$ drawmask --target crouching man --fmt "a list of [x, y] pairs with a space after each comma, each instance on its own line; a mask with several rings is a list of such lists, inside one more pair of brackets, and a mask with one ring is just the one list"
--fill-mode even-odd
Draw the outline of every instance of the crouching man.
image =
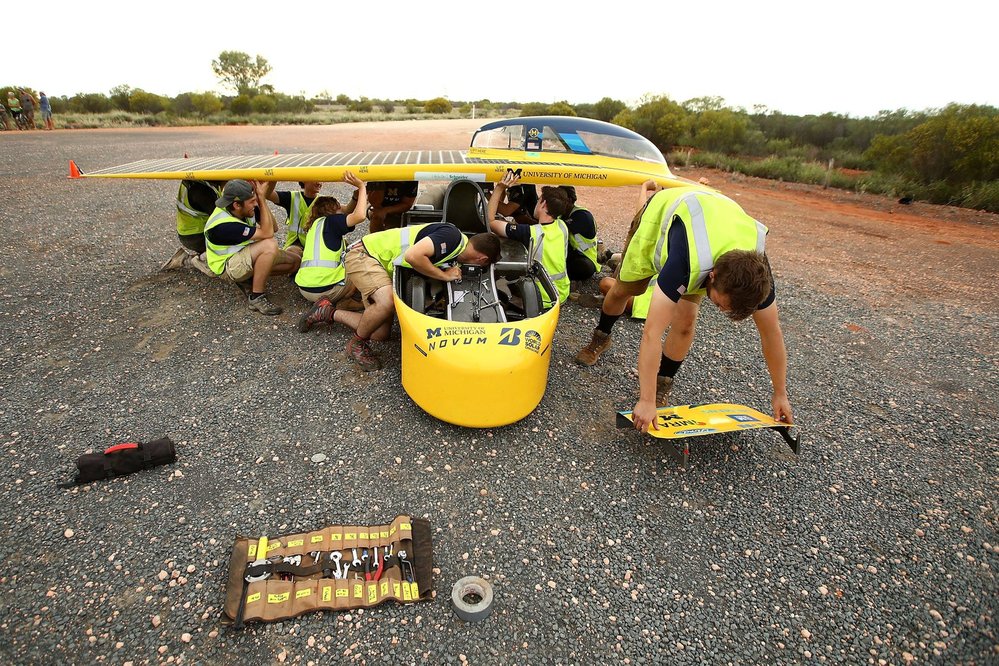
[[265, 294], [267, 280], [271, 274], [288, 274], [297, 270], [300, 263], [300, 255], [279, 249], [275, 240], [276, 222], [266, 203], [259, 205], [259, 224], [255, 216], [259, 203], [265, 201], [265, 186], [261, 183], [236, 179], [228, 182], [216, 202], [216, 207], [205, 227], [206, 253], [208, 264], [213, 273], [231, 279], [245, 291], [249, 283], [248, 308], [266, 315], [276, 315], [282, 312], [281, 307], [269, 302]]
[[434, 223], [386, 230], [368, 235], [348, 248], [345, 260], [347, 279], [358, 289], [365, 309], [355, 327], [355, 333], [347, 347], [347, 354], [365, 371], [376, 370], [382, 366], [370, 348], [369, 340], [386, 340], [390, 332], [394, 310], [393, 274], [396, 266], [409, 267], [428, 277], [445, 282], [461, 279], [460, 263], [487, 266], [500, 258], [500, 239], [492, 233], [481, 233], [468, 238], [454, 225], [446, 223]]

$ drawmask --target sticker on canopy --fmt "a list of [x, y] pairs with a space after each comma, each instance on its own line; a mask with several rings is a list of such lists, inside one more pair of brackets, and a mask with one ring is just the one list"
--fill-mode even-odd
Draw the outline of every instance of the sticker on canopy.
[[747, 414], [737, 414], [727, 414], [728, 417], [735, 421], [742, 423], [759, 422], [757, 418]]
[[542, 142], [543, 136], [542, 132], [539, 128], [533, 127], [528, 129], [527, 134], [527, 139], [525, 148], [527, 152], [536, 152], [542, 150]]

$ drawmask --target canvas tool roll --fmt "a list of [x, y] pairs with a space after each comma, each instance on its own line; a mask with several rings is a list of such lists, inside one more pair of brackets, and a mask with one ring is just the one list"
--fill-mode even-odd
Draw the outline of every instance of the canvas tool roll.
[[[346, 610], [372, 607], [389, 600], [405, 603], [432, 599], [433, 556], [429, 521], [400, 514], [390, 524], [365, 526], [353, 525], [335, 525], [309, 532], [288, 534], [266, 538], [238, 536], [233, 547], [226, 590], [223, 623], [239, 626], [250, 621], [270, 622], [283, 620], [318, 610]], [[366, 549], [369, 557], [361, 566], [346, 568], [355, 559], [355, 548], [358, 559]], [[383, 564], [380, 576], [374, 566], [380, 557]], [[265, 543], [266, 553], [257, 553], [258, 545]]]

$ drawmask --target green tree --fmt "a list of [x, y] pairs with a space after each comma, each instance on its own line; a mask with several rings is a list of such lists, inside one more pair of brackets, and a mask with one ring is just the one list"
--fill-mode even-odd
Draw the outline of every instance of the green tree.
[[342, 93], [337, 95], [335, 100], [336, 104], [346, 107], [350, 105], [352, 101], [350, 97]]
[[542, 116], [548, 114], [549, 105], [537, 102], [531, 102], [521, 105], [520, 110], [520, 117]]
[[186, 92], [178, 95], [171, 100], [170, 107], [172, 113], [177, 116], [189, 116], [194, 114], [195, 110], [192, 98], [194, 93]]
[[563, 100], [552, 104], [548, 107], [547, 112], [548, 115], [566, 116], [577, 116], [575, 108], [566, 101]]
[[704, 150], [719, 152], [738, 153], [742, 151], [750, 124], [746, 115], [723, 109], [704, 111], [698, 114], [693, 123], [693, 145]]
[[450, 101], [442, 97], [438, 97], [427, 101], [424, 106], [426, 112], [440, 115], [451, 113], [453, 107]]
[[614, 123], [633, 130], [647, 138], [664, 153], [669, 152], [674, 145], [678, 144], [688, 131], [690, 124], [689, 116], [685, 109], [665, 96], [644, 97], [642, 103], [634, 110], [626, 109], [613, 118]]
[[352, 111], [365, 113], [369, 113], [373, 111], [374, 106], [371, 100], [363, 96], [357, 100], [351, 100], [347, 108]]
[[252, 110], [252, 98], [247, 95], [240, 95], [232, 99], [230, 106], [231, 112], [237, 115], [244, 116], [249, 115]]
[[129, 107], [133, 112], [145, 114], [155, 114], [163, 111], [168, 108], [168, 101], [164, 97], [138, 89], [134, 89], [129, 96]]
[[254, 113], [267, 114], [273, 113], [277, 110], [278, 104], [276, 99], [270, 95], [261, 94], [254, 96], [251, 100], [251, 108]]
[[98, 113], [102, 113], [111, 110], [111, 103], [107, 96], [100, 93], [80, 93], [70, 98], [67, 105], [70, 112]]
[[110, 90], [109, 98], [111, 103], [114, 108], [126, 111], [130, 111], [130, 97], [132, 92], [132, 88], [124, 83], [115, 87]]
[[192, 93], [190, 98], [192, 107], [199, 115], [203, 117], [218, 113], [222, 110], [223, 106], [221, 99], [212, 92], [206, 92], [204, 93]]
[[904, 175], [925, 184], [943, 181], [956, 185], [980, 181], [991, 181], [999, 179], [999, 109], [987, 106], [950, 105], [939, 113], [901, 135], [889, 136], [875, 136], [865, 154], [882, 172]]
[[405, 103], [406, 113], [410, 114], [414, 114], [419, 113], [422, 109], [422, 105], [420, 101], [411, 98], [406, 100]]
[[602, 121], [609, 122], [619, 113], [627, 108], [623, 102], [608, 97], [604, 97], [597, 102], [594, 106], [594, 110], [595, 118]]
[[684, 108], [693, 113], [701, 113], [707, 111], [719, 111], [725, 108], [724, 98], [717, 96], [703, 96], [689, 99], [681, 104]]
[[232, 89], [239, 95], [254, 95], [260, 86], [260, 80], [271, 71], [271, 67], [263, 57], [258, 54], [253, 61], [248, 54], [238, 51], [222, 51], [217, 60], [213, 60], [212, 69], [223, 85]]

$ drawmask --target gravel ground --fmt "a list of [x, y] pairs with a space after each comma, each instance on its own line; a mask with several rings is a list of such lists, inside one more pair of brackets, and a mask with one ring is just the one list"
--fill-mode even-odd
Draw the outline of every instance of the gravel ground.
[[[4, 452], [0, 592], [0, 659], [7, 663], [525, 663], [997, 663], [997, 625], [997, 363], [997, 309], [896, 293], [890, 309], [813, 282], [807, 267], [773, 256], [790, 359], [792, 403], [803, 434], [803, 454], [795, 458], [775, 434], [757, 431], [696, 440], [686, 472], [634, 431], [615, 430], [613, 411], [633, 405], [639, 324], [622, 319], [615, 331], [615, 346], [595, 368], [581, 371], [571, 360], [596, 321], [597, 311], [567, 305], [556, 333], [549, 388], [538, 410], [516, 425], [489, 430], [460, 429], [422, 414], [400, 387], [398, 339], [378, 347], [387, 369], [365, 376], [343, 359], [344, 330], [300, 336], [293, 324], [305, 305], [284, 278], [272, 281], [272, 294], [287, 312], [273, 319], [250, 313], [235, 288], [193, 272], [156, 272], [175, 247], [172, 182], [66, 180], [67, 159], [96, 168], [149, 157], [269, 153], [276, 148], [273, 128], [217, 128], [192, 130], [83, 131], [0, 135], [0, 217], [9, 237], [0, 254], [0, 441]], [[314, 615], [234, 632], [219, 625], [229, 550], [236, 535], [278, 534], [334, 523], [379, 523], [405, 511], [427, 518], [434, 527], [438, 598], [433, 603]], [[734, 401], [769, 409], [769, 382], [751, 325], [733, 326], [709, 305], [673, 396], [676, 402]], [[178, 442], [178, 464], [76, 490], [59, 490], [78, 454], [119, 442], [164, 436]], [[497, 605], [490, 620], [466, 626], [454, 617], [448, 599], [454, 581], [477, 574], [493, 582]], [[287, 130], [281, 152], [337, 150], [337, 128]], [[967, 279], [996, 285], [995, 251]], [[632, 212], [624, 209], [606, 236], [617, 243]], [[378, 128], [412, 139], [416, 124]], [[445, 147], [467, 145], [467, 128], [462, 125]], [[776, 248], [794, 241], [775, 221]]]

